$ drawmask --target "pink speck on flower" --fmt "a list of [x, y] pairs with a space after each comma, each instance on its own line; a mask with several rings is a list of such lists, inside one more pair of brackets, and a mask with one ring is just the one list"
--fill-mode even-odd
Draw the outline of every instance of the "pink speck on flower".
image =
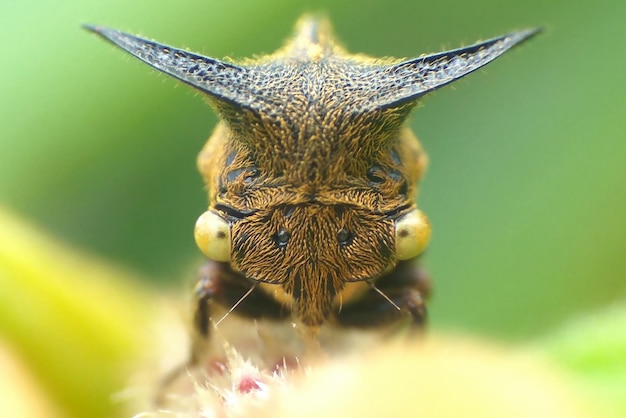
[[256, 391], [261, 389], [260, 381], [251, 376], [243, 376], [239, 381], [236, 386], [237, 390], [242, 393], [248, 393], [252, 391]]

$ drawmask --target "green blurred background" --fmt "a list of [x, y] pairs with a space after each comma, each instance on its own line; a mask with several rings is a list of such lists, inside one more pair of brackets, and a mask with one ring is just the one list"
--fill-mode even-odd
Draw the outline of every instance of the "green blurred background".
[[193, 225], [206, 206], [206, 197], [194, 161], [217, 119], [198, 93], [159, 74], [79, 28], [85, 22], [114, 27], [212, 56], [241, 58], [271, 52], [282, 44], [303, 11], [323, 11], [331, 18], [339, 39], [352, 51], [378, 56], [412, 56], [465, 45], [515, 29], [544, 25], [547, 32], [477, 73], [425, 99], [410, 121], [430, 156], [431, 164], [423, 185], [419, 203], [434, 224], [434, 237], [425, 260], [434, 278], [435, 294], [430, 308], [433, 328], [460, 329], [497, 338], [516, 340], [540, 335], [568, 319], [626, 299], [626, 85], [624, 52], [626, 3], [620, 0], [584, 2], [534, 0], [522, 2], [486, 1], [286, 1], [95, 1], [63, 0], [4, 2], [0, 8], [0, 38], [3, 54], [0, 72], [0, 204], [19, 212], [60, 240], [132, 269], [160, 284], [184, 292], [201, 257], [193, 242]]

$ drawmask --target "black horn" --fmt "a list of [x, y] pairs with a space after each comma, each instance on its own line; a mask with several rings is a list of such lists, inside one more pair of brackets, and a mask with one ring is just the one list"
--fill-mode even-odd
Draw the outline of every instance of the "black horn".
[[369, 99], [371, 109], [393, 108], [415, 100], [428, 93], [459, 79], [491, 62], [513, 47], [539, 33], [542, 29], [531, 29], [511, 33], [466, 47], [425, 56], [405, 61], [378, 70], [379, 84]]
[[177, 79], [207, 94], [212, 98], [230, 103], [240, 107], [247, 107], [253, 103], [255, 98], [250, 93], [248, 86], [257, 78], [261, 76], [252, 69], [186, 51], [119, 31], [102, 27], [90, 25], [84, 25], [85, 29], [95, 33], [156, 69]]

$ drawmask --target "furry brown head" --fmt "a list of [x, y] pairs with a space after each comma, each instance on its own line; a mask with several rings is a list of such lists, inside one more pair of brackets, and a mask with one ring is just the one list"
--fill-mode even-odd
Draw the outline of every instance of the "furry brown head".
[[[420, 97], [481, 67], [537, 32], [532, 30], [513, 33], [465, 48], [408, 60], [381, 60], [348, 53], [334, 42], [328, 22], [306, 17], [299, 24], [294, 39], [273, 55], [236, 64], [202, 56], [109, 29], [87, 27], [152, 66], [206, 93], [223, 120], [199, 156], [199, 168], [208, 186], [212, 222], [226, 221], [228, 234], [221, 228], [213, 241], [214, 224], [201, 232], [204, 252], [210, 257], [230, 262], [232, 268], [251, 280], [279, 286], [299, 319], [307, 325], [316, 326], [325, 321], [347, 283], [374, 280], [393, 267], [400, 257], [416, 257], [425, 245], [430, 229], [424, 217], [417, 233], [399, 232], [400, 219], [418, 214], [415, 204], [418, 181], [425, 167], [426, 159], [416, 139], [402, 123]], [[213, 248], [218, 240], [228, 238], [229, 246], [226, 252]], [[417, 241], [408, 245], [398, 242], [408, 236]]]

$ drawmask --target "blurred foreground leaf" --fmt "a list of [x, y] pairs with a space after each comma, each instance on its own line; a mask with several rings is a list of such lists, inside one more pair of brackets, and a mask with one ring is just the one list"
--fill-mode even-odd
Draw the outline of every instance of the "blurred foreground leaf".
[[615, 416], [626, 417], [626, 308], [623, 304], [581, 319], [554, 333], [541, 345], [541, 349], [547, 352], [555, 362], [570, 371], [578, 386]]
[[[60, 416], [93, 417], [117, 417], [125, 407], [112, 401], [112, 395], [124, 388], [131, 371], [142, 356], [141, 351], [145, 350], [146, 328], [151, 322], [149, 314], [154, 312], [154, 303], [148, 290], [138, 287], [130, 274], [108, 266], [55, 243], [4, 210], [0, 210], [0, 342], [4, 342], [28, 367], [30, 372], [60, 411]], [[12, 379], [4, 372], [0, 379]]]

